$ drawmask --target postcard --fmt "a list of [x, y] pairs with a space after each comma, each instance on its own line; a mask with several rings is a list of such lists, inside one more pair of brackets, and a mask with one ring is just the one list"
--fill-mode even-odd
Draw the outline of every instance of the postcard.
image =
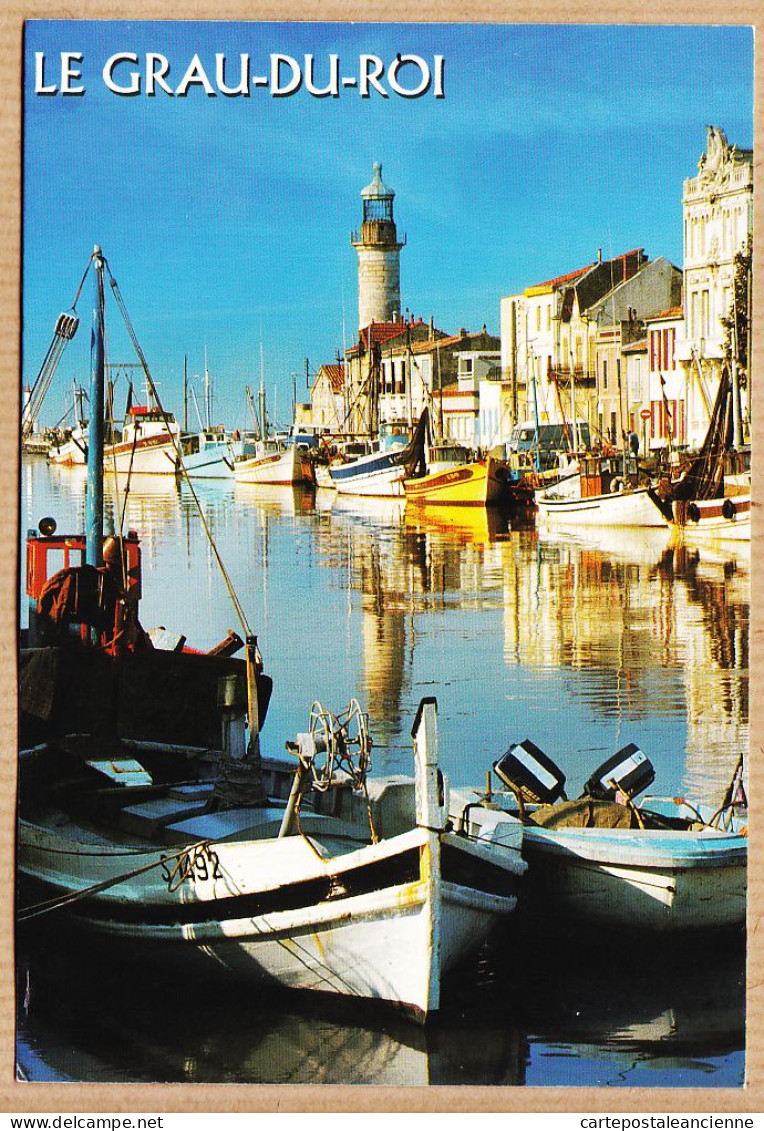
[[23, 42], [19, 518], [9, 540], [18, 551], [18, 729], [13, 1109], [35, 1104], [41, 1085], [112, 1085], [181, 1085], [190, 1109], [206, 1105], [204, 1085], [289, 1085], [292, 1098], [341, 1085], [350, 1106], [386, 1089], [418, 1089], [418, 1104], [467, 1085], [500, 1109], [593, 1088], [617, 1106], [632, 1088], [649, 1104], [677, 1091], [707, 1109], [745, 1110], [749, 1074], [746, 992], [751, 715], [751, 459], [754, 417], [754, 29], [738, 21], [674, 24], [39, 19], [26, 21]]

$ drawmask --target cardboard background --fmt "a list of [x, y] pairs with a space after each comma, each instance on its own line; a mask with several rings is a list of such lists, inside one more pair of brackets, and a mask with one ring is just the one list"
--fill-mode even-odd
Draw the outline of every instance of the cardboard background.
[[[764, 961], [762, 953], [762, 801], [764, 730], [761, 675], [764, 670], [763, 579], [756, 579], [764, 535], [759, 509], [764, 483], [760, 453], [764, 448], [762, 363], [755, 360], [764, 356], [764, 230], [762, 226], [764, 54], [758, 33], [755, 44], [755, 97], [754, 362], [753, 395], [754, 515], [751, 575], [752, 579], [749, 798], [752, 808], [749, 875], [749, 933], [747, 1083], [744, 1089], [412, 1088], [227, 1085], [46, 1085], [15, 1082], [14, 1058], [14, 975], [13, 930], [15, 835], [16, 679], [18, 554], [21, 244], [22, 43], [24, 19], [104, 19], [157, 20], [168, 17], [167, 5], [153, 0], [134, 0], [128, 7], [103, 0], [80, 0], [73, 5], [35, 0], [22, 4], [5, 2], [0, 23], [0, 233], [0, 309], [3, 314], [0, 360], [2, 396], [0, 419], [0, 513], [4, 537], [0, 543], [0, 835], [0, 918], [3, 944], [0, 972], [0, 1110], [4, 1112], [294, 1112], [383, 1111], [501, 1112], [764, 1113], [764, 1046], [762, 1041]], [[613, 4], [548, 2], [485, 3], [427, 0], [413, 7], [398, 0], [364, 0], [348, 6], [336, 2], [245, 3], [240, 0], [186, 0], [172, 11], [172, 19], [283, 20], [416, 22], [619, 23], [722, 24], [763, 25], [764, 6], [751, 0], [723, 5], [705, 0], [676, 0], [672, 5], [644, 0], [636, 10]]]

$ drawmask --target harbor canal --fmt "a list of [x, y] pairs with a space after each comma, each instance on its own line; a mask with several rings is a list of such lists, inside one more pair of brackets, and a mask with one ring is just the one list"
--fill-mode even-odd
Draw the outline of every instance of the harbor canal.
[[[370, 715], [373, 773], [412, 773], [411, 726], [421, 697], [437, 697], [441, 764], [453, 785], [483, 788], [487, 771], [511, 743], [530, 738], [563, 768], [575, 797], [595, 767], [629, 742], [636, 742], [656, 766], [655, 793], [719, 805], [741, 751], [747, 750], [750, 548], [691, 548], [671, 543], [668, 531], [639, 529], [544, 535], [530, 517], [468, 508], [415, 512], [401, 501], [337, 497], [333, 492], [209, 483], [195, 488], [213, 538], [261, 648], [275, 690], [263, 736], [263, 753], [282, 756], [285, 742], [306, 729], [313, 700], [337, 713], [355, 696]], [[48, 940], [23, 939], [19, 951], [19, 1063], [29, 1080], [418, 1084], [740, 1086], [744, 1078], [744, 951], [729, 940], [683, 953], [602, 954], [595, 939], [521, 937], [512, 926], [447, 982], [443, 1018], [426, 1031], [387, 1011], [261, 993], [251, 987], [230, 992], [177, 980], [172, 971], [131, 970], [107, 963], [53, 962]], [[135, 477], [126, 503], [127, 527], [140, 533], [143, 551], [142, 624], [184, 634], [192, 647], [208, 649], [239, 625], [190, 492], [169, 476]], [[85, 474], [24, 456], [21, 471], [21, 536], [50, 514], [63, 532], [83, 529]], [[106, 514], [123, 506], [106, 478]]]

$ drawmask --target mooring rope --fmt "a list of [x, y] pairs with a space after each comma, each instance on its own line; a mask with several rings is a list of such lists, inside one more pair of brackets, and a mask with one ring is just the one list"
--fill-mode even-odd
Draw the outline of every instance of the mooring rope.
[[[213, 842], [207, 839], [187, 846], [180, 850], [113, 878], [66, 895], [53, 898], [23, 909], [17, 915], [17, 922], [24, 922], [80, 901], [100, 892], [166, 864], [168, 860], [176, 860], [176, 866], [171, 876], [171, 880], [177, 875], [181, 860], [201, 848], [208, 848]], [[170, 891], [177, 890], [171, 887]]]

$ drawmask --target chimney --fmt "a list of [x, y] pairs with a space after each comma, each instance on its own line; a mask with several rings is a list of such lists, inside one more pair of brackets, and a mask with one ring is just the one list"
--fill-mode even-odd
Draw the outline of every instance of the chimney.
[[602, 249], [598, 247], [597, 254], [597, 262], [598, 264], [602, 262]]

